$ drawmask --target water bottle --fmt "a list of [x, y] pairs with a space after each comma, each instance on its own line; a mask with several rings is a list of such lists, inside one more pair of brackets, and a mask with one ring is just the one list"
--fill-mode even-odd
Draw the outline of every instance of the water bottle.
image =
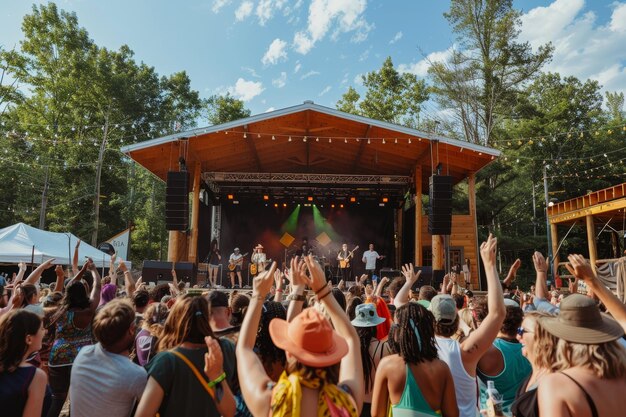
[[494, 381], [487, 381], [487, 394], [488, 398], [486, 403], [487, 405], [487, 413], [488, 417], [493, 417], [504, 416], [503, 412], [502, 407], [503, 400], [501, 394], [497, 390], [494, 385]]

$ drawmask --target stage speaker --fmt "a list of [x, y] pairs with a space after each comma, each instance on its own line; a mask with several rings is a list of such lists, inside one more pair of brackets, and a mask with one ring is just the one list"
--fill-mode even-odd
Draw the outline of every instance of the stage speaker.
[[429, 186], [430, 208], [428, 215], [428, 230], [431, 235], [450, 235], [452, 223], [452, 189], [453, 177], [440, 175], [432, 175], [429, 180]]
[[379, 281], [384, 277], [388, 277], [391, 283], [395, 278], [400, 277], [402, 276], [402, 272], [403, 271], [390, 268], [381, 268], [378, 275], [379, 275]]
[[166, 230], [187, 230], [189, 219], [189, 177], [187, 171], [169, 171], [167, 174], [166, 199]]
[[424, 266], [422, 267], [414, 267], [414, 272], [421, 271], [421, 273], [418, 279], [412, 288], [412, 290], [417, 291], [420, 287], [425, 285], [429, 285], [433, 287], [439, 292], [445, 274], [445, 270], [433, 270], [431, 266]]
[[[171, 272], [172, 268], [172, 262], [146, 260], [143, 264], [142, 271], [142, 282], [153, 282], [156, 284], [163, 281], [172, 282], [172, 276]], [[192, 286], [196, 284], [196, 273], [195, 264], [188, 262], [177, 262], [175, 265], [175, 269], [178, 281], [188, 283]]]

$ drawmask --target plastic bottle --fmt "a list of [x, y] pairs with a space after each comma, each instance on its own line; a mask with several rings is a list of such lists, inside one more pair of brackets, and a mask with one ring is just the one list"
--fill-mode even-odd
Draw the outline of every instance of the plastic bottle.
[[487, 413], [488, 417], [493, 417], [504, 416], [503, 412], [502, 407], [503, 400], [501, 394], [497, 390], [494, 385], [494, 381], [487, 381], [487, 391], [488, 398], [486, 403], [487, 405]]

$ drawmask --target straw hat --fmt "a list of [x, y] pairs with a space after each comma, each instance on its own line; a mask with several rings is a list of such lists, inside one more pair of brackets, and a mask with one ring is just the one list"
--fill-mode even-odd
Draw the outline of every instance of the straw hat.
[[356, 306], [355, 315], [355, 319], [351, 321], [352, 325], [356, 327], [373, 327], [378, 325], [386, 321], [385, 319], [378, 316], [375, 305], [370, 303], [364, 303]]
[[601, 313], [594, 300], [583, 295], [577, 294], [572, 294], [564, 299], [560, 305], [560, 311], [557, 317], [543, 317], [539, 319], [542, 326], [550, 333], [569, 342], [583, 344], [597, 344], [609, 342], [616, 340], [624, 335], [624, 330], [615, 320]]
[[290, 322], [276, 318], [271, 321], [269, 327], [270, 336], [276, 346], [288, 352], [304, 365], [315, 367], [324, 367], [336, 364], [348, 353], [348, 344], [339, 334], [335, 332], [329, 323], [320, 312], [313, 308], [309, 308], [304, 310]]

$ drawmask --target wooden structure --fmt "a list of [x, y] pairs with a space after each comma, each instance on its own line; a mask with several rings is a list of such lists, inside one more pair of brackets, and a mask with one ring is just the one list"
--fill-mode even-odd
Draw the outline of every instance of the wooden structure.
[[[163, 180], [169, 170], [177, 170], [179, 158], [185, 158], [187, 169], [193, 174], [193, 195], [190, 233], [170, 232], [168, 260], [197, 262], [198, 205], [201, 180], [208, 182], [219, 198], [225, 200], [228, 193], [256, 192], [261, 194], [278, 192], [297, 193], [301, 191], [308, 193], [316, 186], [331, 192], [344, 192], [348, 195], [356, 190], [369, 190], [397, 203], [409, 189], [420, 198], [416, 198], [415, 265], [423, 265], [423, 247], [432, 246], [434, 269], [443, 269], [443, 236], [428, 236], [421, 195], [428, 194], [429, 177], [439, 166], [442, 174], [452, 176], [455, 183], [467, 180], [469, 185], [469, 215], [454, 218], [450, 245], [463, 246], [472, 266], [472, 276], [476, 289], [478, 282], [477, 256], [478, 252], [475, 201], [475, 174], [501, 154], [497, 150], [343, 112], [306, 101], [302, 104], [219, 125], [187, 131], [124, 147], [122, 151]], [[398, 230], [402, 231], [403, 209], [397, 209]]]
[[557, 203], [547, 209], [552, 243], [552, 251], [554, 259], [554, 271], [558, 267], [559, 263], [558, 247], [559, 247], [558, 225], [571, 225], [575, 223], [584, 221], [587, 232], [588, 254], [591, 265], [595, 268], [598, 262], [596, 243], [596, 237], [597, 225], [610, 226], [618, 231], [623, 227], [626, 216], [626, 182], [618, 185], [601, 190], [589, 193], [583, 196]]

